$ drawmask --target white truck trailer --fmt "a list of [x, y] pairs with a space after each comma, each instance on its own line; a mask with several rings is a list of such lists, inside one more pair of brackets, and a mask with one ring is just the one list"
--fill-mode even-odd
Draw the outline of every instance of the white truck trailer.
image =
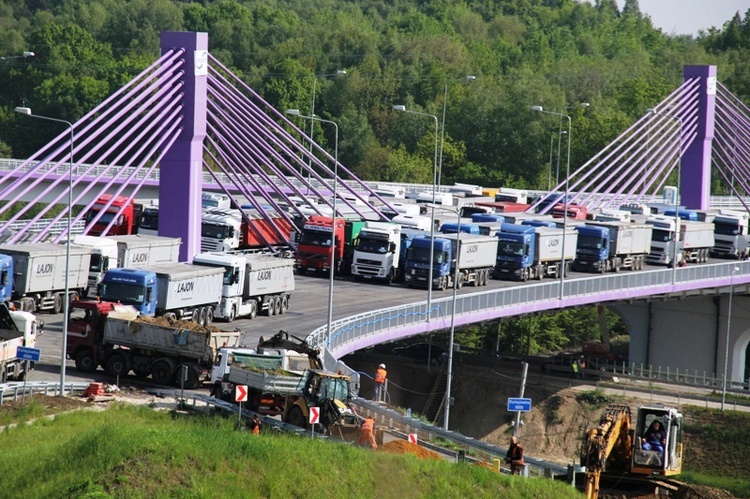
[[[680, 219], [676, 221], [674, 217], [661, 215], [649, 217], [645, 222], [654, 226], [651, 247], [647, 262], [657, 264], [671, 266], [675, 265], [674, 256], [676, 254], [676, 265], [682, 262], [691, 263], [703, 263], [707, 261], [710, 253], [715, 244], [713, 223], [707, 222], [688, 221]], [[678, 232], [679, 236], [676, 249], [674, 246], [675, 222], [679, 224]]]
[[398, 274], [401, 246], [401, 226], [394, 223], [367, 221], [365, 227], [360, 231], [357, 244], [354, 250], [351, 272], [355, 280], [368, 279], [376, 279], [390, 284]]
[[181, 238], [163, 237], [152, 235], [136, 234], [132, 235], [110, 236], [98, 236], [76, 235], [72, 244], [91, 248], [92, 253], [89, 270], [87, 291], [85, 296], [96, 296], [99, 285], [105, 272], [111, 268], [125, 267], [132, 268], [147, 265], [153, 265], [178, 262]]
[[715, 215], [713, 219], [715, 239], [715, 245], [712, 252], [715, 256], [729, 258], [746, 259], [750, 252], [750, 231], [749, 229], [750, 217], [747, 212], [742, 212], [722, 209]]
[[496, 261], [498, 241], [496, 237], [461, 233], [441, 234], [440, 239], [450, 240], [454, 248], [458, 248], [454, 252], [450, 261], [450, 278], [452, 282], [458, 264], [458, 279], [455, 284], [457, 288], [461, 288], [463, 284], [471, 284], [476, 287], [486, 285], [490, 278]]
[[258, 312], [264, 312], [269, 316], [285, 313], [290, 304], [291, 292], [295, 290], [294, 269], [294, 259], [259, 254], [203, 253], [194, 257], [193, 263], [200, 266], [219, 267], [224, 269], [223, 284], [221, 300], [214, 310], [214, 317], [230, 322], [239, 317], [255, 318]]
[[[12, 297], [18, 309], [31, 312], [40, 311], [49, 311], [56, 314], [62, 312], [66, 283], [67, 252], [66, 246], [50, 243], [39, 244], [16, 244], [0, 246], [0, 253], [11, 257], [13, 261], [13, 288]], [[71, 245], [68, 278], [69, 299], [72, 300], [85, 293], [88, 285], [88, 273], [91, 256], [91, 249]]]
[[622, 269], [640, 270], [645, 266], [646, 258], [650, 251], [653, 226], [648, 224], [637, 224], [628, 222], [614, 221], [589, 222], [577, 227], [578, 235], [576, 258], [572, 266], [576, 270], [599, 272], [603, 273], [610, 271], [618, 272]]
[[17, 353], [18, 347], [36, 348], [36, 339], [41, 330], [35, 315], [29, 312], [15, 311], [9, 311], [5, 304], [0, 304], [0, 384], [9, 381], [24, 381], [29, 370], [33, 369], [33, 364], [18, 357]]
[[[564, 261], [564, 270], [566, 276], [569, 271], [570, 267], [576, 256], [576, 252], [578, 237], [577, 231], [572, 227], [567, 227], [567, 232], [562, 228], [542, 227], [534, 227], [535, 235], [535, 260], [534, 265], [538, 268], [536, 278], [546, 276], [555, 277], [560, 275], [562, 262]], [[538, 275], [540, 269], [543, 275]]]

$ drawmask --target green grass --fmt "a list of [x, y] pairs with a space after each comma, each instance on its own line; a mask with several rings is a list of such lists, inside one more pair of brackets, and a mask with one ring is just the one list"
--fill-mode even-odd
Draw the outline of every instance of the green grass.
[[140, 407], [116, 405], [103, 412], [75, 412], [61, 415], [54, 420], [40, 419], [31, 424], [10, 429], [0, 434], [0, 449], [13, 449], [13, 458], [0, 461], [1, 497], [120, 497], [133, 498], [170, 497], [203, 498], [231, 497], [310, 498], [470, 497], [559, 498], [581, 496], [568, 485], [544, 479], [526, 479], [501, 475], [494, 471], [477, 466], [416, 458], [294, 436], [265, 434], [258, 437], [234, 430], [235, 420], [212, 417], [187, 417]]
[[0, 426], [5, 426], [11, 424], [24, 422], [50, 414], [50, 411], [47, 411], [44, 405], [32, 399], [27, 399], [23, 404], [19, 403], [14, 405], [12, 409], [4, 411], [0, 411]]

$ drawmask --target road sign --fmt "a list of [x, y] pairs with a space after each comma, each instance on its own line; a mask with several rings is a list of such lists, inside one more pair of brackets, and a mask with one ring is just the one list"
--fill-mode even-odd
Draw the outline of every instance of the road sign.
[[247, 385], [237, 385], [235, 389], [235, 398], [236, 402], [243, 402], [247, 401], [248, 395]]
[[320, 413], [320, 408], [318, 407], [310, 407], [309, 410], [309, 423], [312, 424], [317, 424], [319, 423]]
[[17, 347], [17, 352], [16, 356], [21, 359], [36, 362], [40, 361], [41, 350], [36, 348], [24, 347]]
[[408, 435], [408, 439], [409, 443], [413, 444], [417, 444], [417, 442], [418, 438], [416, 433], [411, 433]]
[[531, 398], [508, 398], [507, 405], [507, 410], [513, 412], [529, 412], [531, 409]]

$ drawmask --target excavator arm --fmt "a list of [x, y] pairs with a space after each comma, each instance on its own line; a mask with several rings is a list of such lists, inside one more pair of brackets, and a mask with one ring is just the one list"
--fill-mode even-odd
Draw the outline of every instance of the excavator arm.
[[287, 331], [281, 330], [269, 339], [260, 338], [258, 345], [258, 349], [282, 349], [291, 350], [308, 356], [310, 360], [310, 369], [323, 369], [322, 361], [320, 358], [320, 350], [316, 348], [311, 348], [306, 341], [288, 333]]
[[631, 438], [631, 412], [627, 405], [611, 404], [600, 419], [599, 427], [588, 430], [585, 436], [581, 452], [581, 464], [586, 467], [586, 481], [584, 493], [587, 499], [597, 499], [599, 491], [599, 481], [602, 471], [614, 467], [626, 467], [629, 460], [632, 447]]

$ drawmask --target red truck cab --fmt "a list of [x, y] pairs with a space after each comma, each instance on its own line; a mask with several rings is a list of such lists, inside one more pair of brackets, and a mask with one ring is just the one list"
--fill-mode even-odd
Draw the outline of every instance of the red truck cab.
[[77, 300], [71, 303], [71, 308], [68, 320], [68, 327], [66, 357], [75, 360], [76, 370], [86, 373], [94, 372], [101, 362], [101, 354], [99, 350], [105, 321], [108, 313], [115, 310], [117, 303], [95, 300]]
[[[568, 204], [567, 209], [567, 216], [575, 220], [587, 220], [587, 209], [585, 206], [573, 204]], [[554, 218], [563, 218], [565, 211], [565, 204], [559, 203], [553, 207], [551, 213]]]
[[332, 263], [331, 254], [331, 244], [335, 236], [334, 260], [340, 261], [344, 253], [344, 248], [342, 244], [344, 237], [345, 220], [337, 217], [335, 229], [333, 226], [332, 218], [320, 215], [311, 215], [303, 227], [297, 249], [297, 269], [300, 274], [304, 274], [307, 270], [324, 271], [330, 269]]
[[[96, 222], [93, 226], [89, 228], [88, 235], [98, 236], [99, 235], [124, 235], [137, 234], [139, 224], [143, 209], [142, 205], [125, 196], [118, 196], [113, 199], [113, 195], [105, 194], [100, 197], [86, 214], [85, 221], [87, 226], [104, 208], [112, 199], [111, 204]], [[106, 234], [104, 232], [107, 227], [114, 218], [117, 217], [114, 223]]]

